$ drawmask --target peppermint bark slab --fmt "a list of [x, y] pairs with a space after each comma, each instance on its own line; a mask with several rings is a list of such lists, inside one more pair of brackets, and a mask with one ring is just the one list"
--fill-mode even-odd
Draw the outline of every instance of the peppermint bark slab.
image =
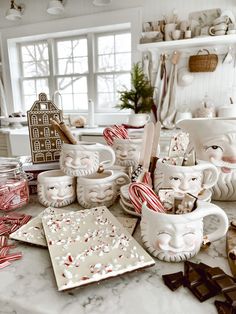
[[92, 209], [54, 215], [43, 216], [42, 221], [57, 284], [59, 292], [61, 291], [81, 286], [100, 281], [107, 278], [113, 277], [142, 268], [154, 265], [154, 261], [110, 212], [105, 206]]
[[39, 246], [45, 247], [46, 249], [47, 245], [42, 224], [42, 216], [45, 215], [53, 215], [56, 213], [60, 213], [65, 212], [65, 209], [56, 209], [49, 207], [39, 214], [39, 215], [32, 219], [26, 224], [10, 235], [10, 239], [16, 240]]

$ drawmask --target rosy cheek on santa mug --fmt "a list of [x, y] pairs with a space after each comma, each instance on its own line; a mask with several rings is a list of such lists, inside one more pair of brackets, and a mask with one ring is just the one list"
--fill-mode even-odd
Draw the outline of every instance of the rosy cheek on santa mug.
[[165, 233], [158, 235], [157, 238], [155, 245], [155, 246], [157, 249], [161, 249], [166, 246], [169, 245], [170, 239], [171, 241], [171, 236], [169, 234]]

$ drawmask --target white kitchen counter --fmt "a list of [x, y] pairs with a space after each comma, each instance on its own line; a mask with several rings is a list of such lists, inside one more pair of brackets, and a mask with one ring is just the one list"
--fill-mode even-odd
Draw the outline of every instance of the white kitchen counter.
[[[201, 303], [193, 296], [187, 288], [181, 287], [174, 292], [170, 291], [163, 283], [161, 276], [162, 274], [171, 273], [183, 270], [183, 263], [172, 263], [162, 262], [156, 259], [156, 264], [152, 267], [95, 284], [66, 292], [58, 292], [49, 256], [47, 249], [37, 247], [18, 243], [18, 250], [22, 252], [23, 256], [22, 260], [14, 262], [7, 268], [0, 270], [0, 314], [10, 313], [25, 314], [96, 314], [100, 313], [105, 314], [128, 314], [132, 313], [139, 314], [167, 314], [171, 313], [178, 314], [187, 314], [191, 313], [198, 314], [217, 314], [214, 304], [214, 299], [222, 299], [219, 297], [210, 299]], [[226, 272], [230, 274], [230, 271], [226, 257], [225, 244], [225, 238], [213, 243], [208, 250], [201, 251], [192, 261], [197, 262], [201, 261], [212, 266], [219, 266]], [[34, 196], [27, 207], [21, 211], [35, 216], [44, 209], [39, 204]], [[229, 219], [235, 218], [235, 202], [216, 203], [223, 207], [228, 215]], [[212, 231], [216, 223], [215, 217], [207, 217], [206, 231]], [[112, 213], [119, 216], [124, 214], [118, 205], [114, 205], [111, 209]], [[140, 243], [140, 231], [138, 227], [135, 233], [135, 237]], [[69, 205], [67, 209], [79, 209], [78, 204]]]
[[[29, 138], [28, 127], [25, 127], [20, 128], [16, 129], [12, 128], [0, 128], [0, 135], [7, 136], [7, 143], [9, 143], [9, 148], [8, 146], [7, 154], [11, 156], [20, 156], [31, 155], [30, 145]], [[86, 141], [90, 141], [105, 143], [102, 137], [103, 131], [105, 127], [89, 128], [78, 128], [72, 127], [71, 130], [73, 134], [81, 140]], [[160, 145], [161, 143], [161, 151], [164, 155], [167, 152], [170, 138], [173, 134], [180, 130], [168, 130], [162, 129], [161, 132]], [[142, 133], [142, 129], [130, 129], [130, 132], [138, 132]], [[0, 143], [0, 149], [1, 147], [1, 141]]]

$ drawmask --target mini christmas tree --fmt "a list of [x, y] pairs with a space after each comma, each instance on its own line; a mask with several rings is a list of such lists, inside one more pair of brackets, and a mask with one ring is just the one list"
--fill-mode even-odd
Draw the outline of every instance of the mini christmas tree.
[[154, 88], [152, 87], [150, 82], [145, 75], [140, 64], [141, 63], [135, 63], [132, 68], [131, 75], [131, 84], [132, 86], [130, 90], [118, 91], [120, 95], [120, 103], [116, 106], [121, 109], [132, 109], [136, 113], [146, 113], [150, 112], [153, 105], [153, 94]]

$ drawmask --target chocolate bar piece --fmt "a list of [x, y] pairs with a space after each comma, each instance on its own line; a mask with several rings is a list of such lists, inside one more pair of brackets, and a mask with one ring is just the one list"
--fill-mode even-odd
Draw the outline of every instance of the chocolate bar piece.
[[236, 312], [236, 286], [235, 284], [235, 288], [231, 290], [224, 293], [224, 295], [226, 299], [231, 305], [234, 309]]
[[219, 288], [215, 286], [215, 284], [210, 281], [206, 276], [203, 276], [203, 274], [201, 270], [201, 266], [199, 267], [198, 265], [188, 261], [186, 261], [184, 265], [185, 273], [184, 271], [185, 279], [185, 284], [192, 293], [197, 297], [200, 302], [202, 302], [218, 294], [219, 292]]
[[184, 278], [183, 273], [181, 270], [180, 272], [169, 274], [162, 275], [162, 278], [165, 284], [170, 290], [174, 291], [178, 288], [183, 285]]
[[206, 270], [206, 273], [208, 277], [208, 278], [212, 279], [212, 280], [220, 278], [227, 276], [224, 271], [220, 268], [219, 267], [216, 267], [212, 268], [208, 268], [210, 269]]
[[[214, 281], [215, 283], [221, 290], [223, 292], [232, 291], [230, 290], [235, 289], [236, 292], [236, 285], [232, 278], [229, 276], [225, 275], [225, 276], [220, 278], [216, 278]], [[236, 303], [236, 298], [235, 301]]]
[[216, 300], [215, 302], [214, 302], [217, 309], [218, 314], [236, 314], [236, 312], [231, 306], [229, 303]]

